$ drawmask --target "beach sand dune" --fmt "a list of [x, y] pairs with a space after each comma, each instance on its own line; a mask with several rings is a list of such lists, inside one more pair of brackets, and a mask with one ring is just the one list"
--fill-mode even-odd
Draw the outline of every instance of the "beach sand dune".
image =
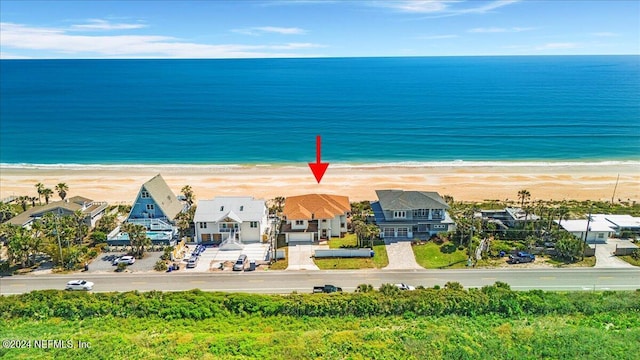
[[605, 164], [581, 164], [561, 166], [428, 166], [330, 166], [321, 183], [317, 184], [307, 166], [210, 166], [202, 165], [86, 166], [75, 165], [70, 167], [36, 166], [27, 167], [13, 166], [0, 167], [0, 197], [26, 195], [37, 196], [35, 185], [38, 181], [53, 189], [56, 184], [64, 182], [70, 187], [69, 196], [81, 195], [95, 200], [116, 203], [132, 203], [141, 184], [160, 173], [177, 195], [183, 185], [191, 185], [198, 199], [210, 199], [216, 196], [252, 196], [265, 199], [307, 193], [328, 193], [348, 195], [352, 201], [376, 199], [375, 189], [393, 189], [435, 191], [443, 195], [452, 195], [456, 200], [479, 201], [487, 199], [504, 200], [517, 200], [517, 192], [522, 189], [530, 190], [532, 200], [542, 199], [547, 200], [611, 200], [619, 173], [619, 179], [614, 199], [631, 200], [640, 200], [640, 167], [636, 164]]

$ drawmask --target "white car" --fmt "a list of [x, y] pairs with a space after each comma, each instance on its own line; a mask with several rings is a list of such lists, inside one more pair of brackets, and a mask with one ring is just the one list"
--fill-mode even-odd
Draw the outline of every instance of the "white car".
[[94, 283], [89, 281], [83, 280], [71, 280], [73, 281], [69, 281], [66, 285], [66, 290], [92, 290]]
[[402, 290], [415, 290], [415, 287], [413, 286], [402, 283], [397, 283], [399, 284], [395, 284], [395, 286]]
[[119, 258], [118, 258], [113, 261], [112, 265], [117, 265], [120, 263], [124, 263], [128, 265], [131, 265], [135, 263], [135, 258], [132, 256], [123, 256]]

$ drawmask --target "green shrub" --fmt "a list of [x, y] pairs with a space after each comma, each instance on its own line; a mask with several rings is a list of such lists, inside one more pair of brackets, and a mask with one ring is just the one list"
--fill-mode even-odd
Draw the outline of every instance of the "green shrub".
[[154, 266], [154, 270], [159, 271], [165, 271], [169, 268], [164, 260], [158, 260]]

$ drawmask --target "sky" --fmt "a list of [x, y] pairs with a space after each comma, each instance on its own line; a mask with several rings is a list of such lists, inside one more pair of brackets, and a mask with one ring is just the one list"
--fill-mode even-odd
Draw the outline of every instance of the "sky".
[[388, 1], [366, 0], [322, 0], [150, 1], [50, 1], [0, 0], [0, 59], [34, 58], [39, 59], [78, 58], [234, 58], [420, 56], [536, 55], [575, 55], [640, 54], [640, 0], [590, 0], [574, 1], [552, 0], [405, 0]]

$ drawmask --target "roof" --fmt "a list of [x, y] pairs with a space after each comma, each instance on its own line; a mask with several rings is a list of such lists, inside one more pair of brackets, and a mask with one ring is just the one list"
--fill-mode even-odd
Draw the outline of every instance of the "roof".
[[[42, 216], [45, 213], [51, 212], [57, 209], [61, 209], [71, 213], [81, 209], [86, 214], [90, 214], [94, 209], [95, 211], [97, 205], [91, 207], [85, 208], [82, 206], [93, 202], [93, 200], [78, 196], [67, 199], [53, 202], [43, 205], [30, 208], [7, 221], [7, 223], [20, 226], [23, 226], [29, 223], [35, 218]], [[80, 202], [72, 200], [78, 198], [84, 200]]]
[[[561, 227], [570, 232], [585, 232], [587, 229], [587, 219], [582, 219], [578, 220], [566, 220], [561, 222]], [[599, 220], [592, 217], [592, 221], [589, 222], [589, 231], [594, 232], [614, 232], [614, 229], [612, 229], [612, 225], [603, 219]], [[555, 222], [558, 223], [557, 219]]]
[[217, 197], [212, 200], [199, 200], [194, 217], [194, 222], [218, 222], [223, 221], [227, 218], [232, 221], [240, 223], [246, 221], [262, 221], [266, 213], [266, 205], [264, 200], [256, 199], [252, 197]]
[[541, 218], [537, 215], [535, 215], [531, 210], [527, 215], [527, 213], [524, 209], [520, 208], [518, 208], [506, 207], [505, 210], [515, 221], [538, 220]]
[[175, 219], [176, 215], [182, 211], [184, 206], [180, 202], [172, 191], [168, 186], [160, 174], [159, 174], [154, 177], [141, 186], [148, 192], [150, 196], [168, 218], [172, 220]]
[[325, 219], [331, 219], [339, 215], [343, 215], [351, 211], [351, 207], [348, 197], [344, 196], [323, 194], [308, 194], [306, 195], [293, 196], [285, 198], [285, 204], [283, 212], [284, 216], [289, 220], [302, 220]]
[[393, 190], [376, 190], [380, 205], [383, 210], [399, 210], [422, 209], [449, 209], [449, 207], [441, 196], [436, 192], [413, 191]]
[[596, 214], [595, 217], [601, 217], [612, 224], [618, 228], [640, 228], [640, 217], [634, 217], [630, 215], [614, 215]]

